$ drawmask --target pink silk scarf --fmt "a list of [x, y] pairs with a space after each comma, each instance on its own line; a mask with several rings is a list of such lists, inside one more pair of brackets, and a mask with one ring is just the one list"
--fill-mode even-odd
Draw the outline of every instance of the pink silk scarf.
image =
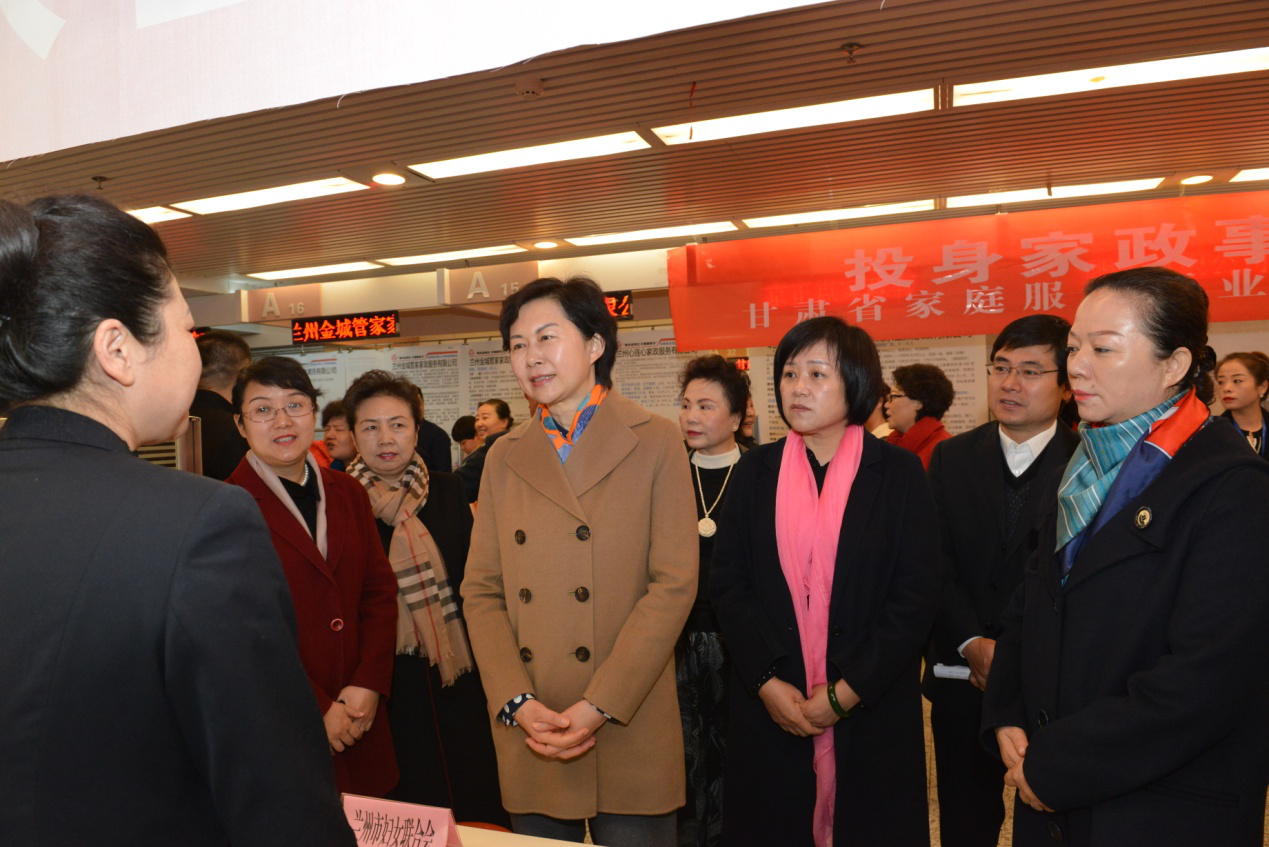
[[[830, 602], [839, 538], [845, 509], [861, 459], [864, 431], [860, 425], [847, 426], [829, 466], [822, 493], [818, 491], [802, 437], [792, 430], [787, 434], [778, 481], [776, 504], [776, 538], [780, 564], [793, 601], [806, 674], [808, 698], [816, 686], [827, 684], [827, 645]], [[833, 734], [831, 730], [813, 738], [813, 763], [816, 776], [816, 797], [813, 826], [815, 847], [831, 847], [836, 784]]]

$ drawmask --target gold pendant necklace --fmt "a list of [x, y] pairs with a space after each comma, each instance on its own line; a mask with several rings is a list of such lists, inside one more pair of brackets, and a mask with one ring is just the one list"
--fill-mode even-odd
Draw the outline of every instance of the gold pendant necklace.
[[728, 470], [718, 495], [712, 505], [707, 507], [704, 500], [704, 495], [699, 470], [699, 465], [693, 462], [693, 466], [697, 484], [697, 488], [704, 516], [698, 522], [698, 531], [700, 536], [707, 538], [712, 537], [717, 530], [716, 522], [710, 518], [710, 514], [719, 504], [723, 496], [735, 463], [728, 466]]

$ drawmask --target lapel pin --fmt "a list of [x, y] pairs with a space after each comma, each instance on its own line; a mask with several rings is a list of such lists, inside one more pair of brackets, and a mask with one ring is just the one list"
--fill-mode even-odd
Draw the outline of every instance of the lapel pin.
[[1143, 506], [1136, 512], [1135, 519], [1135, 524], [1138, 529], [1143, 530], [1148, 527], [1152, 520], [1152, 513], [1149, 508]]

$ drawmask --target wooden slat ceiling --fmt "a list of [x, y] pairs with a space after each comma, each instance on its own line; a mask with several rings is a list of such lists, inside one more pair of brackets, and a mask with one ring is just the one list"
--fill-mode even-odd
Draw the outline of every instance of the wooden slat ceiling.
[[[0, 196], [19, 197], [92, 188], [91, 176], [108, 176], [105, 193], [125, 207], [143, 207], [326, 177], [371, 166], [413, 163], [726, 115], [937, 86], [1269, 45], [1269, 3], [1264, 0], [1097, 0], [1001, 2], [997, 0], [871, 0], [816, 5], [628, 42], [571, 49], [498, 70], [224, 119], [59, 152], [0, 166]], [[403, 186], [159, 224], [179, 274], [216, 279], [260, 271], [471, 248], [555, 236], [582, 235], [1009, 189], [1269, 166], [1269, 76], [1266, 72], [953, 109], [830, 127], [696, 144]], [[545, 80], [545, 95], [533, 101], [517, 97], [513, 82], [526, 76]], [[861, 44], [853, 65], [839, 48], [847, 41]], [[658, 245], [636, 244], [605, 248], [610, 252]]]

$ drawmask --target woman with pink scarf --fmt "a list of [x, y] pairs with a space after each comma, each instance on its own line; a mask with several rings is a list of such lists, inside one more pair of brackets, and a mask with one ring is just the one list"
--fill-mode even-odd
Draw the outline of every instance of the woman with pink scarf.
[[919, 659], [937, 602], [939, 552], [933, 499], [919, 460], [910, 452], [867, 436], [862, 426], [878, 403], [883, 385], [877, 350], [867, 333], [832, 316], [800, 322], [780, 340], [774, 363], [777, 404], [791, 431], [785, 439], [750, 450], [738, 463], [714, 548], [710, 595], [733, 661], [722, 841], [732, 847], [749, 845], [884, 846], [929, 845]]

